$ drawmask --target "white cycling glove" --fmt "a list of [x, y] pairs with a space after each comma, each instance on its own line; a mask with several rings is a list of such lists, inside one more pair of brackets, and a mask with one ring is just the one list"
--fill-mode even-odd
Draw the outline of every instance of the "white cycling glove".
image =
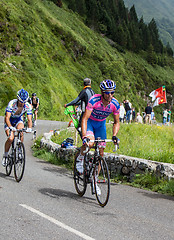
[[16, 128], [11, 126], [9, 128], [10, 130], [15, 132], [16, 130]]
[[26, 131], [27, 133], [31, 133], [32, 132], [32, 128], [27, 128]]

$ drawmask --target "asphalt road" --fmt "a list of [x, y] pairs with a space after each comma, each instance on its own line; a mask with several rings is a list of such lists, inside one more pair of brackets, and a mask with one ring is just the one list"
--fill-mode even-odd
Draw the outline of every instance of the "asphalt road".
[[[174, 197], [167, 196], [122, 185], [117, 184], [111, 185], [111, 193], [108, 205], [104, 208], [100, 207], [88, 188], [84, 197], [80, 197], [76, 194], [73, 183], [72, 172], [45, 162], [32, 156], [31, 147], [33, 142], [30, 134], [25, 134], [25, 143], [27, 159], [24, 176], [21, 182], [17, 183], [14, 178], [13, 173], [9, 178], [5, 174], [5, 169], [0, 165], [0, 240], [48, 240], [61, 239], [74, 240], [85, 239], [90, 240], [94, 239], [103, 240], [108, 240], [112, 239], [121, 240], [170, 240], [174, 239]], [[43, 121], [39, 120], [36, 129], [39, 134], [58, 128], [64, 125], [63, 123], [50, 121]], [[0, 143], [1, 151], [0, 158], [2, 158], [3, 150], [3, 146], [6, 139], [3, 128], [3, 120], [0, 116]]]

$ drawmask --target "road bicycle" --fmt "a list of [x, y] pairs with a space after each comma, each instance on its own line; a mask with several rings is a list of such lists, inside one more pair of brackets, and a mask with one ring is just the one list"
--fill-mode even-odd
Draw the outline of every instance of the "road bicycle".
[[[13, 166], [14, 164], [14, 176], [16, 181], [19, 182], [20, 182], [23, 176], [25, 167], [25, 148], [23, 143], [21, 140], [21, 134], [22, 132], [26, 132], [26, 129], [24, 128], [22, 129], [16, 129], [16, 131], [14, 133], [14, 139], [11, 145], [8, 156], [6, 168], [6, 175], [9, 176], [11, 174]], [[10, 136], [11, 134], [11, 129], [9, 135]]]
[[[77, 156], [78, 158], [79, 152], [76, 155], [74, 163], [74, 180], [75, 188], [78, 194], [82, 197], [85, 193], [87, 188], [87, 184], [91, 184], [91, 190], [92, 194], [95, 194], [97, 200], [100, 206], [103, 207], [108, 203], [110, 192], [110, 179], [108, 167], [106, 160], [102, 157], [100, 156], [99, 151], [99, 143], [102, 142], [113, 142], [112, 140], [108, 139], [103, 140], [99, 138], [95, 139], [97, 140], [92, 140], [90, 141], [95, 143], [94, 144], [93, 148], [95, 149], [92, 157], [90, 157], [89, 153], [86, 153], [84, 157], [83, 169], [83, 173], [79, 173], [76, 168]], [[113, 151], [117, 151], [118, 145], [115, 145], [115, 150]], [[99, 187], [100, 191], [99, 195], [97, 189], [97, 188]], [[88, 146], [86, 151], [87, 152], [88, 150]]]

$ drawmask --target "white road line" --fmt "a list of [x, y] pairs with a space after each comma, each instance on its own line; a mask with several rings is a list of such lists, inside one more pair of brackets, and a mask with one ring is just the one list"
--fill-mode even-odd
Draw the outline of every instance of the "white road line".
[[74, 229], [59, 221], [39, 211], [31, 207], [24, 204], [18, 204], [21, 206], [25, 208], [34, 213], [35, 213], [40, 216], [46, 219], [60, 227], [65, 229], [77, 235], [86, 240], [95, 240], [95, 239], [90, 237], [85, 234], [82, 233], [77, 230]]

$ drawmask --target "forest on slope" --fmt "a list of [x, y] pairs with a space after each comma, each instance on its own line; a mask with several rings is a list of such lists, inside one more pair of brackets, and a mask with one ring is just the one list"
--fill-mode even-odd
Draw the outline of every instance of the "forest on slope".
[[[150, 98], [148, 96], [151, 91], [165, 84], [168, 95], [168, 105], [165, 107], [170, 107], [172, 100], [171, 95], [174, 95], [174, 61], [170, 54], [158, 55], [153, 49], [141, 50], [138, 54], [128, 50], [112, 40], [105, 34], [86, 25], [85, 17], [78, 15], [76, 11], [72, 11], [69, 7], [68, 1], [62, 1], [62, 7], [57, 6], [60, 1], [48, 0], [1, 0], [0, 7], [0, 87], [0, 112], [3, 114], [8, 101], [16, 97], [16, 92], [21, 88], [25, 88], [29, 93], [36, 92], [40, 100], [40, 118], [44, 119], [61, 120], [65, 120], [64, 109], [63, 105], [75, 98], [82, 88], [82, 79], [88, 77], [92, 79], [92, 86], [95, 92], [100, 92], [99, 88], [99, 84], [103, 79], [110, 78], [114, 80], [117, 84], [116, 97], [120, 102], [125, 99], [129, 99], [137, 111], [143, 110]], [[161, 66], [155, 58], [165, 58], [164, 66]], [[157, 113], [161, 113], [163, 105], [155, 108]], [[152, 59], [148, 60], [149, 55]]]
[[173, 16], [174, 8], [174, 1], [172, 0], [152, 0], [154, 1], [149, 0], [143, 1], [145, 0], [124, 0], [125, 4], [126, 7], [131, 8], [134, 4], [138, 17], [140, 18], [143, 16], [144, 21], [147, 23], [151, 21], [153, 17], [154, 18], [156, 22], [159, 32], [160, 38], [165, 45], [169, 43], [174, 52], [174, 14]]

